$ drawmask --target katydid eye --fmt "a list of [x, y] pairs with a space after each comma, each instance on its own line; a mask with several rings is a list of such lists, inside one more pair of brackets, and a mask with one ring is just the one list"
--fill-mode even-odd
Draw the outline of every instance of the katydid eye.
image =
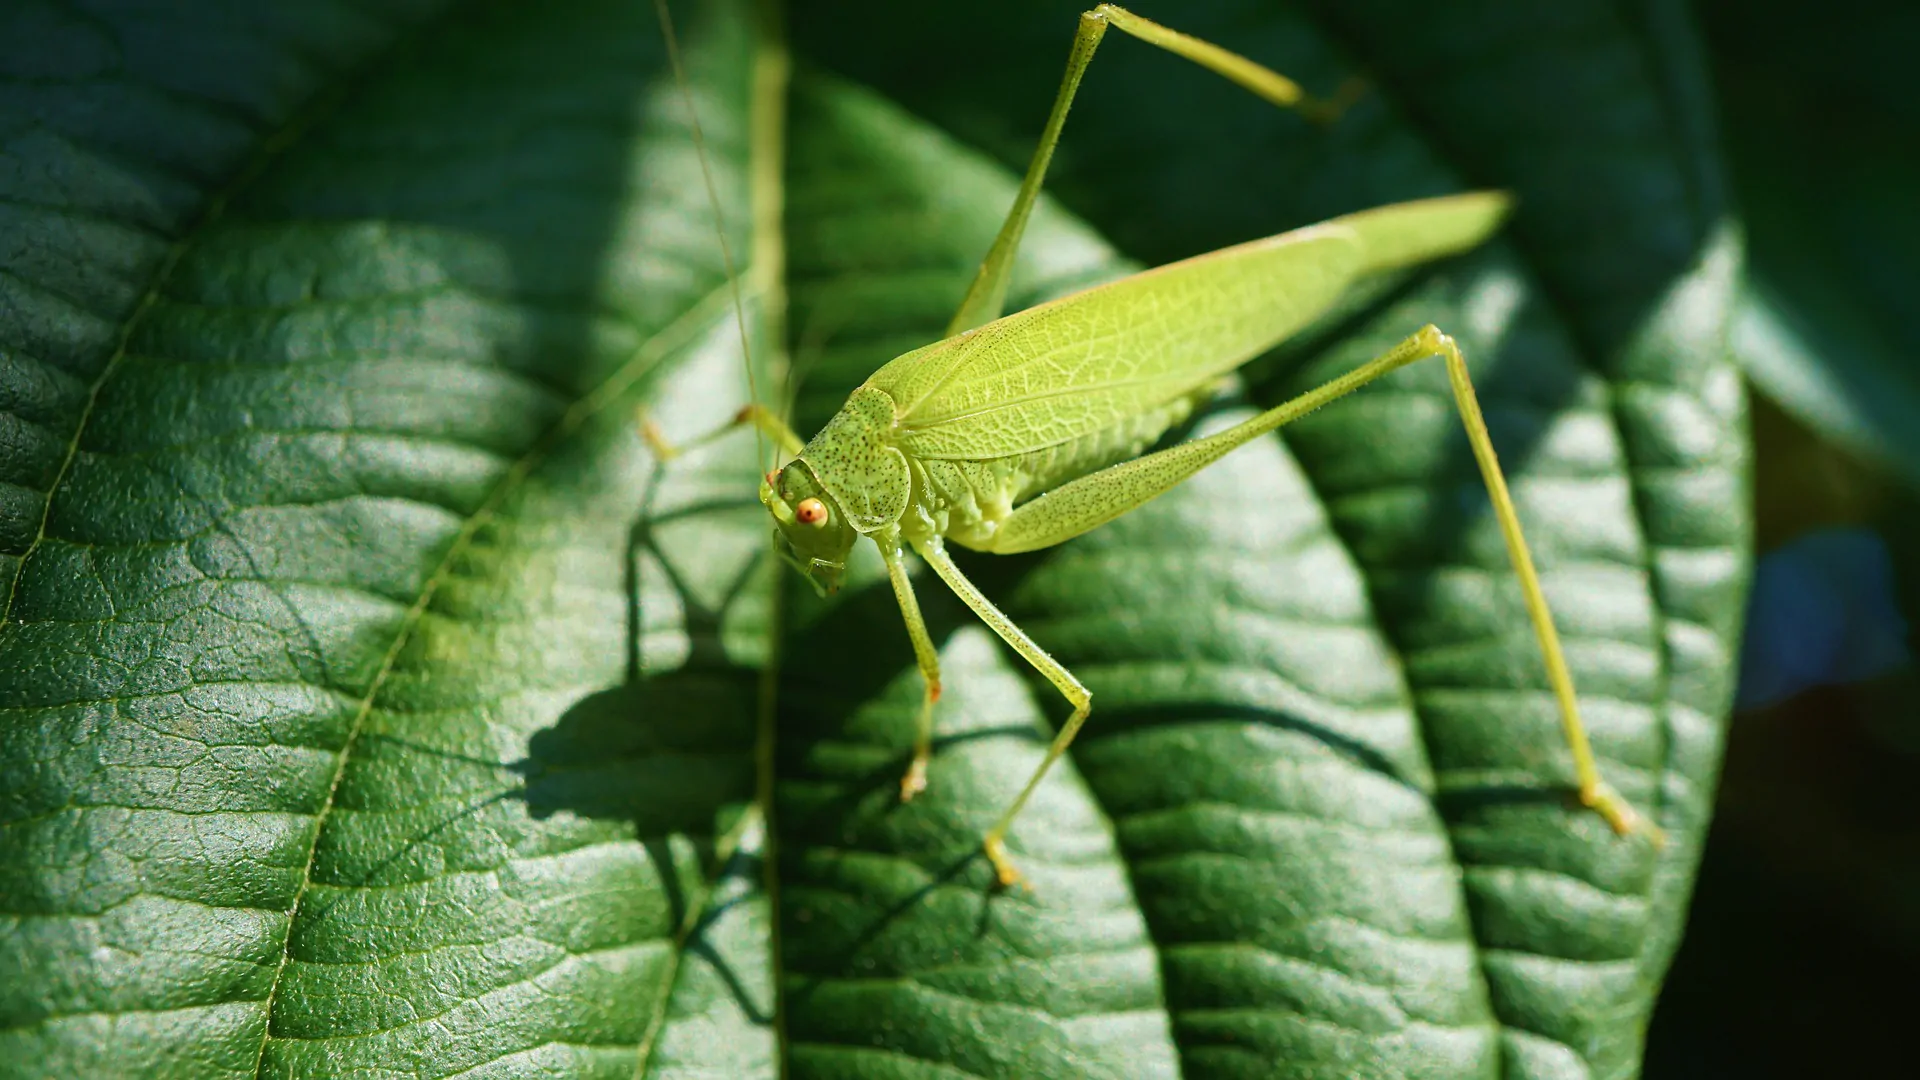
[[824, 523], [828, 516], [828, 512], [823, 502], [817, 498], [805, 498], [795, 508], [795, 516], [799, 522], [810, 525], [819, 525]]

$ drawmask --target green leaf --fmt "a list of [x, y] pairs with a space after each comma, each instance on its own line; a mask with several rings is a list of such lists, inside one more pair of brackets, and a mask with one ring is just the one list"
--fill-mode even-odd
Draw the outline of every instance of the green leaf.
[[[699, 171], [650, 12], [611, 2], [552, 13], [502, 6], [384, 26], [365, 13], [317, 6], [279, 26], [228, 28], [216, 10], [161, 27], [95, 21], [53, 7], [21, 13], [48, 50], [14, 64], [9, 208], [18, 221], [5, 335], [24, 439], [9, 478], [52, 490], [46, 511], [26, 508], [3, 638], [1, 1073], [32, 1076], [592, 1075], [689, 1076], [703, 1066], [763, 1072], [773, 1054], [765, 894], [736, 883], [751, 819], [717, 843], [753, 789], [754, 691], [737, 673], [765, 657], [766, 604], [719, 605], [742, 572], [764, 580], [753, 519], [670, 521], [753, 469], [749, 450], [656, 487], [630, 413], [636, 400], [697, 402], [715, 424], [745, 391]], [[689, 41], [720, 190], [738, 217], [750, 40], [740, 19], [706, 19]], [[655, 598], [662, 566], [683, 566], [684, 607], [634, 606], [637, 575]], [[664, 523], [636, 533], [644, 497]]]
[[1749, 234], [1751, 280], [1735, 317], [1735, 352], [1761, 390], [1804, 424], [1913, 485], [1920, 485], [1920, 375], [1911, 358], [1920, 350], [1920, 332], [1909, 312], [1920, 278], [1920, 206], [1911, 195], [1920, 185], [1920, 156], [1914, 149], [1920, 115], [1898, 57], [1920, 28], [1920, 15], [1909, 5], [1881, 0], [1842, 0], [1821, 5], [1705, 3], [1703, 12], [1726, 122], [1729, 167]]
[[[1094, 721], [1012, 833], [1029, 890], [993, 892], [977, 840], [1039, 759], [1061, 703], [929, 576], [920, 588], [947, 670], [930, 791], [903, 807], [897, 794], [920, 690], [895, 606], [870, 556], [841, 595], [817, 601], [767, 558], [753, 439], [740, 434], [659, 463], [638, 436], [637, 406], [677, 441], [721, 424], [749, 395], [704, 180], [647, 6], [583, 1], [387, 15], [315, 3], [236, 28], [219, 12], [84, 17], [52, 3], [0, 15], [4, 75], [5, 403], [3, 543], [13, 559], [0, 667], [0, 1076], [765, 1076], [832, 1077], [1628, 1075], [1680, 925], [1718, 761], [1745, 570], [1743, 399], [1722, 345], [1736, 270], [1684, 20], [1667, 6], [1558, 5], [1536, 19], [1393, 3], [1146, 13], [1245, 51], [1324, 91], [1364, 72], [1371, 92], [1322, 131], [1115, 34], [1102, 49], [1056, 163], [1062, 204], [1040, 212], [1015, 285], [1019, 304], [1155, 262], [1392, 199], [1491, 185], [1514, 188], [1524, 210], [1505, 240], [1464, 261], [1393, 282], [1267, 362], [1202, 427], [1341, 371], [1433, 320], [1467, 347], [1611, 779], [1675, 838], [1658, 856], [1566, 802], [1567, 760], [1522, 611], [1439, 373], [1417, 369], [1244, 450], [1139, 513], [1045, 555], [968, 561], [966, 569], [1096, 692]], [[745, 11], [725, 3], [681, 12], [684, 53], [758, 360], [785, 322], [802, 426], [816, 424], [879, 362], [937, 335], [1004, 211], [1059, 74], [1076, 7], [795, 6], [787, 18], [798, 66], [777, 127]]]

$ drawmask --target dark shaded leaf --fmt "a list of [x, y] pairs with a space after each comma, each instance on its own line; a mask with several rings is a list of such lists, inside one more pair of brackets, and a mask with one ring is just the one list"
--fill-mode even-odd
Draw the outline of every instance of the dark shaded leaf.
[[1702, 6], [1725, 121], [1729, 167], [1749, 237], [1751, 279], [1734, 322], [1736, 354], [1768, 396], [1821, 435], [1916, 485], [1920, 478], [1920, 333], [1909, 313], [1920, 281], [1920, 156], [1920, 112], [1904, 72], [1904, 51], [1920, 32], [1920, 14], [1909, 5], [1883, 0], [1843, 0], [1815, 5], [1707, 3]]
[[[1098, 694], [1094, 724], [1013, 831], [1031, 890], [993, 893], [977, 839], [1038, 760], [1059, 702], [931, 580], [922, 592], [949, 670], [931, 790], [905, 807], [896, 799], [919, 689], [892, 599], [869, 564], [832, 603], [774, 589], [747, 436], [656, 463], [635, 431], [638, 404], [675, 440], [721, 423], [747, 396], [718, 243], [682, 108], [645, 6], [590, 3], [385, 13], [314, 4], [237, 26], [220, 15], [16, 8], [0, 60], [5, 100], [5, 421], [0, 536], [16, 567], [0, 649], [0, 1075], [772, 1076], [778, 1026], [792, 1076], [1624, 1076], [1679, 929], [1719, 752], [1745, 567], [1743, 399], [1722, 347], [1734, 271], [1687, 27], [1670, 5], [1561, 4], [1533, 16], [1384, 4], [1155, 12], [1328, 90], [1357, 72], [1373, 90], [1324, 131], [1116, 36], [1094, 69], [1057, 164], [1062, 205], [1040, 214], [1015, 287], [1021, 304], [1170, 258], [1392, 199], [1493, 185], [1515, 189], [1525, 209], [1506, 238], [1464, 261], [1389, 283], [1268, 361], [1202, 427], [1345, 370], [1430, 320], [1459, 335], [1472, 357], [1610, 777], [1676, 836], [1659, 857], [1566, 802], [1567, 760], [1520, 604], [1438, 371], [1413, 371], [1240, 453], [1148, 508], [1052, 553], [966, 565]], [[783, 177], [769, 145], [752, 145], [755, 41], [732, 5], [683, 12], [687, 60], [759, 358], [785, 304], [803, 427], [885, 359], [938, 333], [1004, 210], [1059, 73], [1076, 8], [1002, 5], [960, 16], [934, 9], [796, 5]], [[784, 232], [753, 216], [753, 178], [785, 200]]]

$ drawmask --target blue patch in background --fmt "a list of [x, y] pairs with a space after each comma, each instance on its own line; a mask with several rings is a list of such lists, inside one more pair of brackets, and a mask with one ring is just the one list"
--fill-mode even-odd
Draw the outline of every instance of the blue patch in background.
[[1889, 673], [1912, 663], [1907, 625], [1895, 602], [1892, 558], [1881, 536], [1865, 528], [1826, 528], [1809, 532], [1763, 556], [1756, 564], [1742, 653], [1737, 708], [1748, 709], [1772, 705], [1816, 686], [1853, 683]]

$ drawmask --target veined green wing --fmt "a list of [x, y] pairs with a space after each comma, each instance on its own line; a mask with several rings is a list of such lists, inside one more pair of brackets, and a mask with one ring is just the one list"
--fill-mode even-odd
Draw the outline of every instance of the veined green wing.
[[1069, 441], [1182, 396], [1283, 340], [1326, 310], [1357, 277], [1461, 251], [1482, 240], [1504, 213], [1507, 200], [1498, 194], [1476, 193], [1382, 208], [1196, 256], [1028, 309], [899, 357], [876, 372], [867, 384], [888, 393], [897, 405], [895, 442], [907, 453], [929, 459], [983, 459], [1033, 452]]

